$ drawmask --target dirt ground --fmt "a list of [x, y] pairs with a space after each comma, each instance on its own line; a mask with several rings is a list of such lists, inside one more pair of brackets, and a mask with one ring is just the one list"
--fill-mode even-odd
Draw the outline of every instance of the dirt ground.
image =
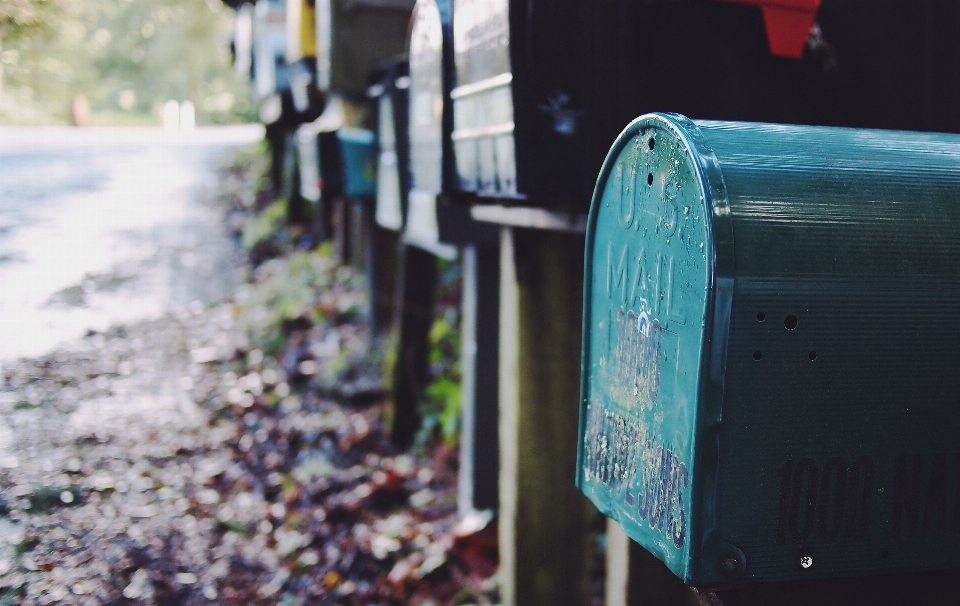
[[[299, 252], [244, 269], [250, 278], [221, 302], [211, 305], [197, 301], [161, 318], [94, 332], [47, 355], [4, 366], [0, 387], [0, 604], [479, 604], [496, 602], [496, 529], [488, 514], [456, 518], [456, 449], [439, 439], [429, 439], [399, 453], [386, 438], [390, 411], [382, 379], [383, 343], [371, 338], [364, 318], [362, 281], [322, 252]], [[276, 320], [276, 300], [264, 295], [264, 287], [303, 267], [324, 278], [307, 295], [314, 313], [298, 322], [283, 321], [266, 355], [259, 341]], [[217, 195], [228, 226], [240, 233], [248, 205], [245, 176], [227, 172]]]

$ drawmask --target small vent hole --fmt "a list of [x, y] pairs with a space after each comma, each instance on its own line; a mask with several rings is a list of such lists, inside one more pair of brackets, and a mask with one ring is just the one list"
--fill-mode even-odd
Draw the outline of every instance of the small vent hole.
[[652, 173], [648, 173], [647, 180], [648, 185], [652, 186], [654, 178], [653, 177]]
[[784, 320], [784, 325], [787, 330], [794, 330], [798, 324], [798, 320], [797, 316], [793, 315], [787, 315]]
[[652, 136], [648, 141], [648, 146], [650, 150], [653, 150], [655, 147], [655, 140]]
[[814, 362], [817, 358], [817, 352], [815, 351], [810, 351], [808, 355], [809, 360]]
[[762, 322], [764, 321], [766, 317], [764, 312], [761, 311], [756, 314], [756, 317], [757, 321]]
[[760, 361], [762, 358], [762, 352], [760, 351], [755, 351], [753, 354], [753, 359], [756, 361]]

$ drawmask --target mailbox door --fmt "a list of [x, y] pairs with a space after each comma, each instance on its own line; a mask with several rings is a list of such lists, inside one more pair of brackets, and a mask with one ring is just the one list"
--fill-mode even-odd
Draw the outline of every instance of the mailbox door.
[[618, 521], [630, 536], [667, 564], [679, 577], [692, 581], [692, 557], [700, 547], [699, 492], [698, 442], [703, 403], [710, 395], [708, 332], [716, 299], [714, 284], [716, 257], [715, 222], [724, 215], [719, 177], [692, 148], [697, 144], [673, 120], [662, 116], [646, 116], [634, 122], [618, 138], [603, 167], [594, 196], [588, 226], [585, 279], [581, 437], [577, 477], [579, 487], [603, 513]]

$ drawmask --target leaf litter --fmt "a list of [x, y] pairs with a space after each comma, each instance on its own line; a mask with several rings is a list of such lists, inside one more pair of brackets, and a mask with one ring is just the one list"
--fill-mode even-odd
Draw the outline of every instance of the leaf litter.
[[[261, 262], [231, 299], [209, 307], [197, 301], [163, 318], [95, 333], [42, 357], [5, 365], [0, 386], [0, 604], [85, 604], [489, 604], [498, 602], [496, 525], [489, 514], [478, 513], [461, 520], [456, 515], [456, 449], [442, 439], [400, 453], [389, 441], [385, 420], [390, 414], [381, 372], [383, 343], [371, 337], [362, 311], [367, 301], [360, 276], [334, 263], [328, 249], [294, 253]], [[227, 222], [239, 233], [245, 214], [253, 216], [250, 174], [234, 167], [221, 180], [228, 204]]]

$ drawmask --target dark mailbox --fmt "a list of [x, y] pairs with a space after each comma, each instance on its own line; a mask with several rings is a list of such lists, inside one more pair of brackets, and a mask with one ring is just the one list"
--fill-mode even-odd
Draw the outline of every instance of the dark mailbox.
[[576, 0], [541, 2], [510, 2], [506, 0], [454, 0], [454, 39], [457, 85], [452, 91], [455, 125], [452, 135], [461, 190], [503, 198], [532, 196], [542, 203], [547, 199], [554, 204], [577, 194], [586, 201], [593, 178], [587, 177], [587, 150], [584, 137], [584, 120], [587, 107], [585, 58], [590, 52], [587, 38], [586, 3]]
[[616, 141], [600, 173], [589, 216], [586, 250], [581, 424], [577, 484], [594, 503], [688, 584], [701, 585], [933, 570], [960, 566], [960, 282], [960, 135], [688, 120], [678, 114], [648, 114], [632, 122]]
[[320, 90], [359, 97], [366, 91], [368, 72], [379, 63], [403, 52], [413, 0], [316, 0], [317, 68], [317, 80]]
[[409, 187], [408, 97], [407, 92], [410, 84], [407, 59], [403, 58], [383, 64], [373, 75], [374, 84], [368, 89], [368, 94], [374, 101], [377, 124], [377, 138], [376, 223], [382, 227], [395, 231], [403, 230]]
[[376, 177], [374, 143], [374, 133], [366, 130], [342, 126], [334, 131], [320, 131], [314, 133], [316, 144], [319, 173], [319, 183], [322, 195], [328, 198], [343, 196], [348, 198], [371, 199], [376, 193]]
[[405, 241], [444, 257], [452, 258], [457, 253], [453, 246], [441, 243], [437, 215], [437, 197], [448, 187], [452, 177], [452, 156], [449, 143], [452, 124], [452, 115], [448, 100], [453, 78], [451, 34], [452, 5], [449, 0], [417, 0], [411, 21], [409, 48], [409, 107], [410, 189], [404, 235]]

